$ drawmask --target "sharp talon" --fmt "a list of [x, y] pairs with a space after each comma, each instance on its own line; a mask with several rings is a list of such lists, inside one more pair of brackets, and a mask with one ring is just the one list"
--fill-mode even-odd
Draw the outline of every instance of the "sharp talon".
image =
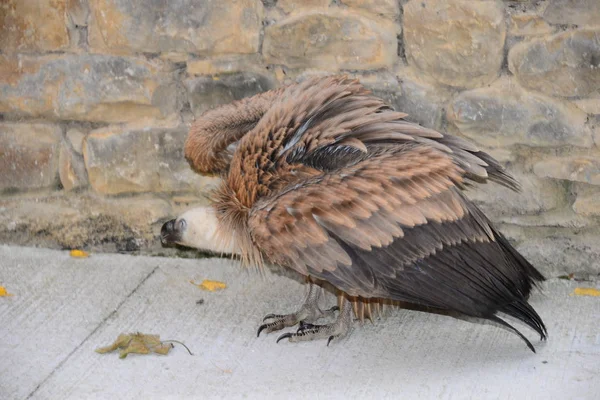
[[276, 318], [278, 316], [275, 314], [270, 314], [266, 315], [263, 319], [263, 322], [267, 320], [268, 319], [272, 318]]
[[259, 337], [261, 332], [266, 328], [267, 328], [267, 324], [264, 324], [260, 326], [257, 333], [257, 337]]
[[278, 342], [283, 339], [292, 337], [294, 335], [291, 333], [286, 333], [278, 337], [278, 338], [276, 342], [276, 343], [280, 343]]
[[339, 307], [338, 306], [334, 306], [327, 310], [328, 311], [333, 311], [331, 312], [335, 311], [339, 311]]
[[327, 345], [328, 347], [330, 343], [334, 338], [334, 336], [330, 336], [328, 339]]

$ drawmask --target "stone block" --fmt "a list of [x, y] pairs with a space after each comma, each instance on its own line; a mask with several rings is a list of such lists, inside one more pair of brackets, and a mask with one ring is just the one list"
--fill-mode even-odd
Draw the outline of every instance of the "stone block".
[[510, 50], [508, 58], [509, 68], [523, 86], [549, 95], [569, 97], [576, 96], [585, 96], [600, 89], [600, 29], [594, 30], [584, 30], [570, 31], [517, 44]]
[[62, 129], [56, 125], [41, 123], [22, 123], [0, 122], [0, 191], [12, 190], [36, 189], [57, 186], [58, 180], [59, 149], [62, 136]]
[[596, 155], [563, 157], [557, 157], [547, 160], [538, 162], [534, 166], [534, 173], [540, 177], [547, 177], [556, 179], [573, 181], [585, 183], [593, 185], [600, 185], [600, 154]]
[[82, 153], [83, 142], [87, 134], [76, 128], [72, 128], [67, 130], [66, 137], [71, 147], [76, 153], [81, 155]]
[[88, 184], [87, 173], [82, 155], [77, 153], [68, 142], [63, 141], [60, 148], [59, 157], [59, 175], [61, 183], [65, 191], [70, 191], [86, 187]]
[[160, 246], [157, 234], [160, 230], [161, 223], [175, 215], [168, 201], [147, 194], [115, 198], [99, 196], [85, 192], [66, 193], [62, 191], [57, 191], [47, 196], [31, 195], [12, 196], [8, 198], [0, 198], [0, 241], [4, 243], [13, 243], [26, 246], [40, 246], [72, 249], [83, 248], [101, 251], [130, 251]]
[[398, 17], [400, 12], [398, 0], [341, 0], [341, 3], [351, 8], [354, 8], [360, 11], [364, 11], [389, 18], [394, 19]]
[[67, 0], [67, 9], [69, 18], [72, 24], [77, 27], [84, 27], [88, 25], [90, 10], [88, 0]]
[[600, 187], [578, 183], [575, 186], [576, 198], [572, 206], [573, 210], [577, 213], [586, 216], [600, 217]]
[[544, 19], [553, 24], [586, 26], [584, 25], [600, 25], [600, 2], [597, 0], [553, 0], [548, 2], [542, 15]]
[[331, 2], [330, 0], [304, 0], [300, 1], [296, 0], [277, 0], [276, 4], [279, 9], [286, 13], [291, 13], [299, 10], [308, 9], [312, 10], [319, 9], [327, 9]]
[[22, 52], [57, 51], [66, 49], [69, 45], [69, 36], [65, 19], [67, 0], [3, 0], [0, 6], [0, 49], [4, 52]]
[[267, 63], [276, 64], [283, 64], [291, 68], [316, 68], [329, 71], [336, 71], [340, 69], [369, 70], [391, 66], [397, 60], [397, 35], [400, 29], [391, 21], [382, 19], [376, 20], [349, 11], [337, 9], [329, 9], [321, 11], [312, 11], [292, 16], [265, 28], [265, 35], [263, 47], [263, 54]]
[[417, 72], [408, 68], [401, 68], [396, 71], [396, 75], [399, 81], [400, 93], [393, 102], [394, 108], [399, 111], [409, 114], [407, 119], [418, 123], [424, 126], [436, 129], [441, 129], [443, 117], [446, 112], [446, 107], [452, 95], [450, 91], [444, 89], [422, 80], [417, 77]]
[[[187, 73], [191, 75], [208, 75], [229, 74], [245, 72], [249, 70], [257, 69], [257, 66], [263, 65], [264, 63], [261, 56], [257, 54], [250, 55], [234, 55], [214, 57], [203, 59], [195, 59], [187, 61]], [[262, 68], [266, 71], [266, 68]]]
[[503, 51], [506, 34], [503, 4], [497, 1], [481, 1], [459, 0], [454, 1], [438, 0], [410, 0], [404, 7], [404, 18], [403, 22], [405, 55], [409, 64], [427, 76], [445, 85], [470, 88], [481, 86], [491, 82], [498, 76], [503, 60]]
[[575, 105], [587, 114], [600, 115], [600, 95], [596, 95], [598, 96], [594, 98], [590, 98], [575, 100], [573, 102]]
[[548, 179], [541, 179], [532, 175], [519, 172], [511, 172], [521, 185], [522, 190], [518, 193], [497, 184], [491, 183], [483, 185], [479, 185], [467, 191], [467, 196], [482, 208], [493, 220], [499, 220], [505, 217], [510, 216], [532, 214], [537, 214], [555, 209], [566, 203], [566, 190], [559, 182]]
[[530, 13], [516, 13], [511, 15], [510, 15], [508, 35], [510, 36], [524, 36], [522, 37], [537, 36], [551, 34], [555, 29], [547, 23], [543, 18], [536, 14]]
[[270, 77], [265, 75], [248, 72], [240, 73], [228, 74], [215, 77], [201, 77], [189, 78], [185, 82], [192, 110], [195, 115], [199, 116], [205, 111], [219, 105], [225, 104], [272, 89], [276, 86], [276, 82]]
[[91, 121], [118, 122], [130, 121], [145, 117], [161, 118], [171, 115], [177, 111], [178, 100], [173, 89], [173, 81], [162, 62], [105, 55], [71, 54], [34, 57], [22, 55], [12, 56], [0, 56], [0, 112], [22, 116]]
[[586, 275], [597, 276], [600, 269], [600, 234], [581, 234], [575, 235], [569, 230], [555, 228], [549, 232], [545, 232], [545, 237], [539, 238], [527, 238], [516, 246], [517, 250], [534, 265], [544, 272], [547, 278], [551, 278], [572, 273]]
[[176, 0], [170, 1], [90, 0], [90, 6], [93, 17], [90, 21], [89, 30], [89, 44], [95, 50], [123, 53], [138, 52], [172, 52], [191, 53], [205, 55], [235, 53], [254, 53], [258, 51], [261, 26], [263, 14], [263, 6], [260, 0], [235, 0], [231, 1], [211, 0]]
[[447, 113], [448, 121], [459, 129], [461, 134], [481, 144], [492, 147], [510, 146], [516, 144], [531, 146], [560, 146], [569, 145], [581, 147], [593, 147], [592, 130], [586, 125], [587, 115], [572, 104], [542, 95], [525, 91], [512, 79], [507, 77], [499, 80], [488, 87], [462, 92], [451, 103]]
[[150, 121], [146, 122], [141, 121], [134, 124], [109, 126], [92, 131], [85, 139], [83, 153], [90, 184], [97, 193], [111, 194], [150, 192], [171, 192], [200, 190], [214, 179], [195, 174], [190, 168], [183, 155], [183, 148], [188, 129], [174, 124], [162, 124]]

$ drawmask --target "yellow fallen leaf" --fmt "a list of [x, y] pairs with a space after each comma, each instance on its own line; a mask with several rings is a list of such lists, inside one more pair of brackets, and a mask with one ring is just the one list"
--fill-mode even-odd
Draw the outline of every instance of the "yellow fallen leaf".
[[70, 256], [76, 258], [85, 258], [89, 257], [89, 253], [86, 252], [86, 251], [74, 249], [70, 251]]
[[224, 282], [209, 280], [205, 279], [202, 283], [198, 284], [193, 281], [189, 282], [193, 284], [204, 290], [211, 291], [221, 290], [226, 288], [227, 286]]
[[12, 294], [8, 293], [5, 287], [1, 286], [0, 287], [0, 297], [6, 297], [13, 296]]
[[577, 287], [579, 288], [575, 288], [573, 293], [572, 294], [572, 295], [581, 296], [590, 296], [599, 297], [600, 295], [600, 291], [599, 289], [591, 288], [587, 288]]

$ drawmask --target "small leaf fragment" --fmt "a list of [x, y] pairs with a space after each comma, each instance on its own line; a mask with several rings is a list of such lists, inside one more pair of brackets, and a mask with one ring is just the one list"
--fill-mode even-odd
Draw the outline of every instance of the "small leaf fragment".
[[591, 288], [577, 287], [572, 294], [572, 295], [581, 296], [588, 296], [599, 297], [600, 295], [600, 290], [595, 288]]
[[164, 343], [154, 348], [154, 352], [159, 354], [164, 355], [168, 354], [169, 351], [174, 347], [173, 344], [168, 344]]
[[124, 348], [128, 346], [131, 340], [131, 335], [121, 334], [120, 334], [116, 340], [110, 345], [105, 347], [97, 348], [95, 351], [102, 354], [109, 352], [111, 352], [119, 348]]
[[85, 251], [76, 249], [70, 251], [70, 256], [76, 258], [85, 258], [89, 257], [89, 253]]
[[0, 297], [9, 297], [14, 295], [10, 293], [9, 293], [4, 286], [0, 286]]
[[128, 354], [132, 353], [141, 354], [146, 354], [150, 353], [150, 349], [148, 345], [141, 340], [136, 340], [135, 338], [131, 340], [128, 346], [122, 349], [119, 354], [120, 359], [126, 358]]
[[219, 290], [225, 289], [227, 286], [224, 282], [209, 280], [205, 279], [202, 283], [198, 284], [193, 281], [189, 282], [193, 284], [204, 290], [210, 291], [213, 292]]

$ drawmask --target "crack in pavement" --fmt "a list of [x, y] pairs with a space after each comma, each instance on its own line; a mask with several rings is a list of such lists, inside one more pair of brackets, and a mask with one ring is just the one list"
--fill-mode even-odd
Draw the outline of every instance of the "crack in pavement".
[[116, 308], [103, 319], [72, 351], [33, 389], [27, 396], [26, 399], [30, 399], [55, 373], [58, 370], [70, 359], [72, 355], [76, 353], [88, 340], [91, 337], [112, 317], [116, 314], [129, 298], [131, 298], [160, 267], [156, 266], [152, 271], [148, 273], [130, 293], [118, 304]]

